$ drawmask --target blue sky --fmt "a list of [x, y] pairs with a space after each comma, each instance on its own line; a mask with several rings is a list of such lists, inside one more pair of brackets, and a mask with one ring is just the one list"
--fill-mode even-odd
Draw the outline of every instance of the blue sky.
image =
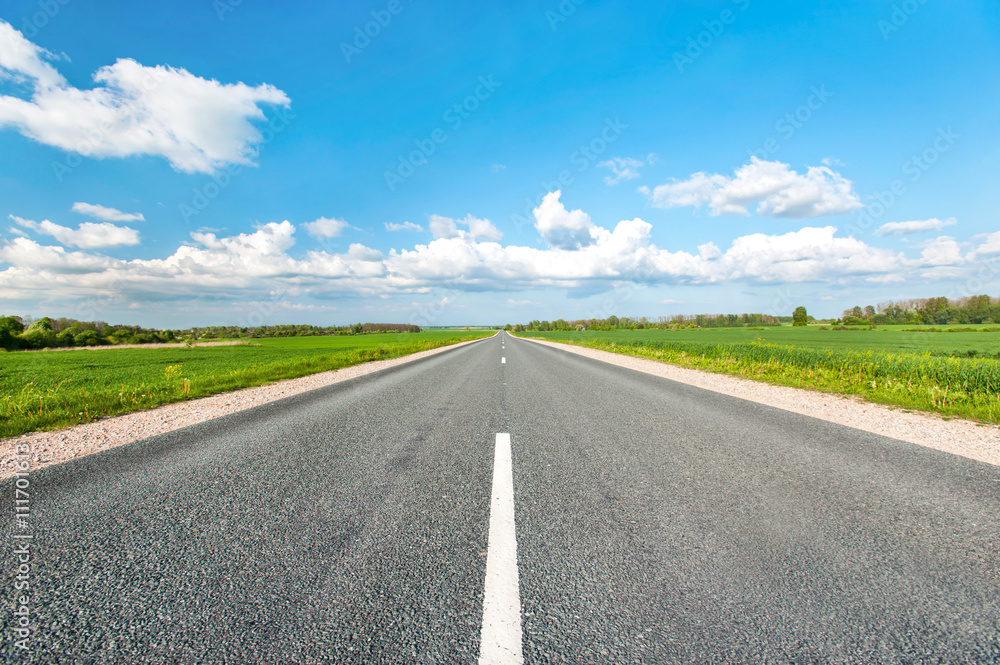
[[405, 0], [342, 3], [182, 0], [137, 11], [132, 3], [67, 0], [10, 1], [0, 9], [0, 313], [60, 316], [171, 327], [209, 324], [415, 322], [421, 325], [496, 324], [542, 318], [755, 311], [786, 315], [800, 303], [818, 318], [889, 299], [997, 293], [1000, 253], [997, 174], [1000, 167], [1000, 2], [763, 2], [756, 0], [612, 3], [593, 0], [468, 4]]

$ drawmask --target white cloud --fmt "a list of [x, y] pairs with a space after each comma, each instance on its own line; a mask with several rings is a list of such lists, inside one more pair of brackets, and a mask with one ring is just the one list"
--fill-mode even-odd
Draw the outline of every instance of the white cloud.
[[496, 163], [491, 166], [493, 173], [497, 173], [507, 168], [506, 165]]
[[130, 59], [121, 59], [93, 74], [97, 87], [81, 90], [70, 85], [45, 59], [52, 57], [0, 20], [0, 74], [34, 85], [30, 100], [0, 94], [0, 128], [9, 127], [38, 142], [89, 157], [164, 156], [176, 170], [187, 172], [212, 172], [228, 164], [252, 165], [263, 136], [252, 122], [266, 120], [259, 104], [289, 106], [288, 95], [268, 83], [253, 87], [241, 83], [226, 84], [197, 77], [187, 71], [166, 66], [146, 67]]
[[424, 231], [423, 227], [417, 224], [407, 221], [400, 223], [385, 222], [385, 226], [386, 230], [395, 232], [398, 231], [409, 231], [420, 232]]
[[656, 302], [663, 304], [680, 304], [682, 301], [677, 300], [673, 299], [663, 299]]
[[996, 254], [1000, 254], [1000, 230], [992, 233], [976, 236], [976, 240], [983, 240], [976, 249], [974, 253], [974, 258]]
[[616, 185], [625, 180], [629, 180], [641, 177], [637, 169], [647, 164], [644, 161], [633, 158], [628, 158], [617, 157], [598, 163], [597, 167], [602, 167], [611, 169], [614, 175], [604, 177], [605, 184], [612, 185]]
[[457, 237], [459, 233], [454, 219], [432, 214], [429, 219], [429, 229], [435, 238], [450, 238]]
[[[45, 246], [26, 238], [17, 238], [0, 244], [0, 261], [5, 261], [16, 267], [11, 269], [29, 274], [25, 269], [35, 268], [62, 274], [102, 272], [110, 268], [123, 266], [123, 263], [103, 256], [82, 252], [68, 251], [61, 247]], [[33, 287], [44, 286], [51, 289], [51, 285], [35, 283]]]
[[66, 80], [45, 60], [56, 59], [51, 53], [24, 38], [22, 34], [7, 23], [0, 19], [0, 79], [7, 77], [22, 83], [34, 81], [40, 86], [48, 88], [64, 85]]
[[[502, 238], [502, 234], [489, 220], [477, 218], [470, 215], [458, 220], [437, 215], [431, 215], [429, 219], [429, 228], [435, 239], [464, 238], [466, 237], [477, 240], [498, 241]], [[460, 230], [459, 226], [467, 227], [468, 231]]]
[[654, 206], [665, 208], [708, 205], [712, 215], [733, 214], [748, 215], [750, 206], [756, 205], [756, 214], [774, 217], [800, 219], [847, 213], [862, 206], [861, 202], [852, 189], [852, 183], [826, 166], [809, 167], [805, 175], [797, 173], [781, 162], [761, 160], [753, 156], [750, 163], [737, 169], [732, 177], [718, 174], [694, 173], [687, 179], [658, 186], [651, 191], [645, 186], [638, 190], [647, 195]]
[[75, 202], [72, 207], [72, 211], [99, 219], [110, 222], [122, 222], [145, 221], [144, 216], [140, 213], [125, 213], [116, 209], [100, 205], [81, 202]]
[[329, 238], [338, 237], [348, 225], [346, 221], [341, 219], [321, 217], [313, 221], [302, 225], [308, 234], [314, 237], [323, 238]]
[[46, 220], [37, 222], [10, 215], [10, 218], [22, 227], [30, 229], [39, 233], [51, 236], [64, 245], [70, 245], [86, 249], [106, 247], [125, 246], [133, 246], [139, 244], [140, 238], [138, 231], [128, 227], [120, 227], [110, 223], [97, 223], [85, 222], [75, 229], [59, 225]]
[[[921, 256], [908, 259], [904, 254], [871, 246], [854, 237], [841, 237], [834, 226], [812, 227], [777, 235], [758, 233], [737, 237], [726, 243], [705, 243], [693, 250], [659, 248], [651, 239], [652, 226], [641, 219], [622, 220], [610, 228], [597, 225], [583, 211], [567, 211], [553, 191], [538, 209], [540, 233], [571, 238], [586, 234], [587, 244], [564, 242], [542, 247], [501, 244], [495, 227], [486, 220], [469, 216], [461, 220], [433, 216], [432, 225], [445, 233], [427, 243], [385, 252], [356, 243], [337, 253], [319, 248], [299, 254], [295, 250], [296, 227], [287, 221], [265, 224], [250, 232], [225, 236], [209, 231], [191, 233], [191, 240], [165, 258], [123, 261], [96, 254], [43, 246], [31, 239], [15, 238], [0, 242], [0, 291], [15, 300], [42, 293], [65, 298], [114, 293], [133, 300], [192, 300], [202, 296], [250, 303], [255, 298], [276, 302], [273, 292], [322, 299], [356, 296], [378, 298], [406, 293], [425, 294], [436, 288], [448, 289], [447, 298], [460, 291], [520, 291], [537, 288], [588, 289], [616, 283], [670, 284], [767, 283], [892, 283], [919, 277], [923, 271], [961, 270], [961, 244], [946, 236], [924, 244]], [[39, 229], [43, 226], [32, 222], [23, 228]]]
[[899, 235], [910, 234], [934, 230], [940, 230], [945, 227], [955, 225], [958, 221], [953, 217], [946, 220], [942, 220], [935, 218], [924, 220], [897, 222], [889, 222], [881, 226], [874, 232], [876, 236]]
[[531, 306], [539, 306], [543, 303], [527, 300], [521, 300], [509, 299], [505, 302], [508, 307]]
[[552, 248], [569, 249], [584, 247], [591, 244], [594, 240], [591, 232], [596, 228], [590, 217], [581, 210], [568, 211], [560, 200], [562, 190], [556, 190], [545, 195], [540, 205], [532, 211], [536, 221], [535, 227]]
[[954, 238], [947, 236], [941, 236], [932, 240], [922, 243], [921, 263], [930, 266], [950, 266], [959, 265], [965, 262], [961, 246]]

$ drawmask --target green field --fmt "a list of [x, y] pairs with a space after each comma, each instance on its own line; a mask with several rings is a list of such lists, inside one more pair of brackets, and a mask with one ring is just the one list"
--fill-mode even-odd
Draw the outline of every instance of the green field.
[[982, 325], [968, 331], [947, 332], [948, 326], [937, 332], [911, 332], [908, 326], [884, 327], [874, 330], [820, 330], [818, 326], [798, 327], [785, 326], [762, 329], [615, 330], [603, 332], [526, 332], [521, 335], [634, 355], [694, 368], [746, 377], [772, 383], [835, 393], [858, 395], [874, 402], [1000, 424], [1000, 330]]
[[709, 344], [751, 343], [760, 340], [771, 344], [795, 346], [799, 348], [829, 350], [884, 351], [939, 355], [962, 356], [970, 355], [1000, 357], [1000, 326], [970, 326], [975, 332], [964, 331], [965, 326], [936, 326], [938, 332], [910, 332], [915, 329], [931, 329], [931, 326], [881, 326], [875, 329], [821, 330], [817, 324], [803, 327], [786, 326], [762, 328], [714, 328], [670, 330], [627, 330], [568, 332], [524, 333], [528, 335], [558, 336], [551, 339], [560, 341], [585, 340], [600, 338], [618, 342], [661, 341]]
[[319, 336], [258, 339], [246, 345], [211, 347], [131, 349], [104, 348], [83, 350], [0, 353], [0, 438], [32, 431], [55, 429], [141, 409], [340, 368], [374, 360], [391, 358], [491, 335], [495, 331], [434, 331], [415, 333], [389, 333], [343, 336]]

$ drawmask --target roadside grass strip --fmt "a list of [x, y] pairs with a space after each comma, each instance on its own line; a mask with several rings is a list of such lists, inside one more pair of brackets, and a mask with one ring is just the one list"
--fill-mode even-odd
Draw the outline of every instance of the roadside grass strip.
[[255, 344], [215, 347], [136, 349], [114, 349], [68, 353], [49, 351], [0, 353], [0, 439], [34, 431], [52, 430], [163, 405], [348, 367], [372, 361], [394, 358], [487, 336], [494, 332], [431, 331], [418, 333], [395, 333], [347, 336], [267, 339]]

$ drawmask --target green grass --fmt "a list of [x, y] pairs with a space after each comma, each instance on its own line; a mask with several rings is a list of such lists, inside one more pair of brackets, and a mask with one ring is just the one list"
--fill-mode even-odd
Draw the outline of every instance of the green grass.
[[[785, 327], [765, 330], [725, 329], [653, 330], [635, 331], [528, 333], [524, 335], [649, 358], [688, 367], [741, 376], [771, 383], [836, 393], [857, 395], [874, 402], [1000, 424], [1000, 359], [1000, 332], [981, 331], [942, 333], [908, 332], [898, 329], [841, 331]], [[977, 357], [968, 357], [973, 350]]]
[[[795, 327], [785, 326], [770, 328], [716, 328], [669, 330], [619, 330], [600, 332], [563, 332], [550, 334], [589, 337], [598, 336], [611, 340], [632, 342], [644, 340], [714, 344], [751, 343], [761, 339], [768, 343], [823, 350], [832, 349], [866, 351], [870, 350], [953, 356], [967, 356], [970, 351], [979, 356], [1000, 356], [1000, 329], [996, 326], [971, 326], [982, 332], [910, 332], [916, 325], [881, 326], [874, 330], [863, 329], [849, 330], [820, 330], [818, 326]], [[966, 326], [937, 326], [944, 331]], [[932, 326], [918, 326], [922, 329]]]
[[418, 333], [391, 333], [349, 336], [298, 337], [258, 339], [247, 345], [211, 347], [23, 352], [0, 353], [0, 438], [37, 430], [49, 430], [87, 422], [104, 417], [301, 376], [376, 360], [396, 357], [490, 335], [494, 331], [425, 331]]

